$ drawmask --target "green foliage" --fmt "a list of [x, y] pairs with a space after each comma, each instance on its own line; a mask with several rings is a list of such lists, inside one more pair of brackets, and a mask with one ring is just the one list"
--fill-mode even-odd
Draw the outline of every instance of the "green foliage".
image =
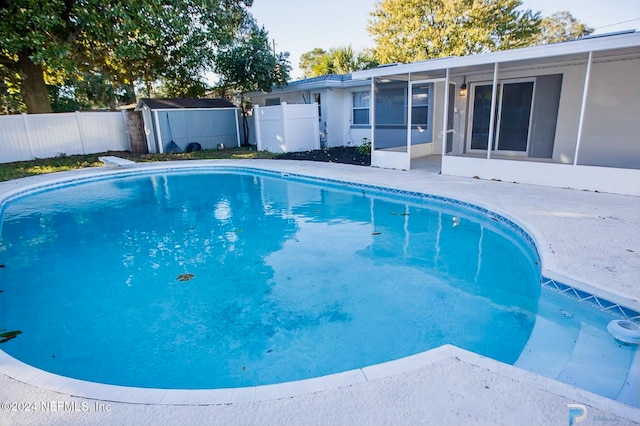
[[51, 103], [52, 112], [70, 112], [83, 110], [107, 108], [113, 109], [119, 105], [134, 103], [136, 99], [132, 85], [127, 85], [114, 87], [114, 84], [104, 75], [92, 73], [84, 73], [81, 75], [65, 81], [62, 85], [51, 85], [47, 86]]
[[218, 90], [228, 98], [237, 97], [236, 103], [240, 106], [243, 116], [243, 123], [245, 139], [243, 144], [248, 145], [249, 128], [246, 118], [250, 107], [245, 101], [244, 93], [254, 91], [270, 92], [274, 86], [282, 86], [287, 84], [291, 67], [288, 60], [289, 53], [274, 53], [269, 45], [268, 33], [263, 27], [259, 27], [253, 17], [247, 16], [235, 36], [235, 41], [219, 51], [214, 69], [220, 78]]
[[253, 17], [247, 16], [235, 36], [235, 41], [219, 51], [214, 68], [215, 72], [220, 76], [219, 86], [226, 91], [244, 92], [261, 90], [267, 92], [271, 91], [272, 87], [286, 85], [291, 67], [288, 60], [289, 53], [281, 53], [277, 54], [270, 49], [268, 34], [264, 27], [259, 27]]
[[567, 11], [559, 11], [548, 17], [543, 18], [540, 25], [540, 32], [537, 37], [536, 44], [545, 44], [556, 43], [570, 40], [574, 40], [590, 34], [594, 31], [594, 28], [589, 27], [585, 24], [580, 22]]
[[375, 58], [381, 63], [410, 62], [455, 55], [462, 56], [531, 45], [539, 32], [540, 14], [527, 10], [522, 11], [518, 9], [522, 5], [522, 0], [384, 0], [378, 3], [367, 29], [375, 42]]
[[331, 74], [347, 74], [356, 71], [375, 67], [379, 65], [378, 63], [369, 52], [355, 53], [351, 46], [332, 48], [327, 52], [320, 48], [316, 48], [301, 55], [299, 66], [307, 78]]
[[362, 155], [366, 155], [371, 154], [371, 150], [372, 146], [371, 145], [371, 141], [367, 138], [363, 138], [361, 143], [358, 147], [358, 153]]
[[41, 109], [42, 98], [30, 97], [32, 91], [45, 90], [45, 86], [31, 83], [43, 79], [49, 84], [61, 84], [88, 72], [108, 76], [113, 88], [129, 85], [136, 81], [143, 81], [150, 91], [154, 81], [161, 79], [176, 86], [191, 87], [200, 83], [205, 70], [212, 68], [217, 50], [232, 43], [237, 29], [248, 14], [246, 8], [252, 4], [252, 0], [132, 0], [124, 2], [108, 2], [93, 0], [0, 0], [0, 76], [11, 75], [13, 84], [22, 86], [23, 98], [28, 110]]

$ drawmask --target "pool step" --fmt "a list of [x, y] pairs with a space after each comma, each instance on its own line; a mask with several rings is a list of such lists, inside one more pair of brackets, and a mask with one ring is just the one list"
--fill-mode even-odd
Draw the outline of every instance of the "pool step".
[[637, 407], [640, 406], [640, 351], [636, 350], [627, 378], [620, 391], [615, 399], [618, 401], [628, 405]]
[[537, 319], [529, 339], [517, 361], [514, 364], [515, 366], [541, 375], [546, 377], [557, 378], [562, 372], [569, 361], [574, 347], [578, 332], [576, 328], [561, 327], [556, 323], [540, 315]]
[[[562, 372], [556, 377], [560, 381], [614, 399], [616, 398], [626, 379], [627, 372], [621, 370], [620, 366], [628, 366], [631, 360], [632, 353], [629, 351], [619, 350], [618, 344], [614, 344], [607, 332], [581, 322], [580, 332], [570, 357]], [[603, 344], [605, 342], [612, 344]]]

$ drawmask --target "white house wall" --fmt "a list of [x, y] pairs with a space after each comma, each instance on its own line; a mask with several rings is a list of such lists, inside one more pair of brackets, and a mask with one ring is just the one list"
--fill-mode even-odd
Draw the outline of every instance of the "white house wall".
[[343, 89], [332, 88], [324, 91], [321, 95], [321, 103], [322, 113], [320, 129], [326, 131], [326, 143], [328, 147], [342, 146], [345, 144], [344, 135], [344, 130], [347, 114], [344, 108], [344, 104], [343, 100], [347, 94]]
[[591, 72], [591, 83], [589, 87], [588, 100], [585, 111], [583, 131], [578, 160], [578, 165], [611, 166], [627, 168], [640, 169], [640, 59], [638, 59], [593, 64]]

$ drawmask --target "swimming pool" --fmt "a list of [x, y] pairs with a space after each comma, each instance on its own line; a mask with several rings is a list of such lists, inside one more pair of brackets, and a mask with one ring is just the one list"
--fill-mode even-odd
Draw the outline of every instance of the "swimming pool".
[[[373, 188], [349, 188], [335, 182], [315, 182], [246, 170], [201, 170], [196, 172], [140, 174], [73, 184], [15, 198], [5, 205], [2, 234], [3, 300], [2, 328], [24, 331], [1, 348], [17, 358], [48, 371], [85, 380], [141, 387], [196, 388], [252, 386], [315, 377], [395, 359], [450, 343], [497, 360], [516, 365], [570, 382], [579, 370], [591, 366], [585, 358], [572, 374], [566, 371], [570, 359], [573, 364], [578, 340], [588, 354], [597, 348], [607, 348], [603, 356], [614, 360], [601, 372], [607, 374], [606, 386], [587, 379], [577, 385], [613, 398], [623, 384], [634, 351], [608, 343], [605, 313], [583, 311], [565, 297], [553, 302], [556, 293], [540, 290], [539, 264], [535, 250], [516, 225], [496, 215], [441, 200], [394, 194]], [[539, 337], [550, 333], [564, 338], [556, 346]], [[549, 366], [549, 352], [552, 359], [564, 357], [565, 364]], [[559, 307], [573, 316], [561, 316]]]

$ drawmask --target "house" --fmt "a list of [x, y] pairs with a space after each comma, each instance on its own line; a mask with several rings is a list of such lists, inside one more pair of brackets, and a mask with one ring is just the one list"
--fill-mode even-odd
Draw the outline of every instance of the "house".
[[415, 168], [425, 156], [441, 155], [441, 172], [445, 174], [628, 194], [640, 195], [640, 32], [629, 32], [587, 37], [580, 40], [463, 57], [450, 57], [406, 64], [393, 64], [356, 72], [351, 75], [302, 80], [255, 98], [256, 102], [308, 102], [319, 94], [322, 121], [326, 122], [328, 146], [358, 144], [365, 137], [372, 141], [372, 166], [402, 169]]
[[[367, 81], [353, 81], [350, 74], [345, 75], [328, 75], [291, 82], [283, 87], [274, 88], [271, 93], [257, 92], [248, 93], [247, 97], [256, 105], [263, 107], [285, 104], [311, 104], [316, 103], [318, 107], [318, 127], [320, 138], [320, 146], [325, 147], [360, 145], [362, 138], [370, 138], [370, 127], [368, 123], [368, 109], [364, 108], [357, 110], [355, 120], [352, 114], [355, 96], [355, 105], [359, 105], [364, 102], [368, 102], [370, 85]], [[255, 143], [254, 139], [250, 140]]]
[[240, 132], [238, 110], [233, 103], [221, 98], [208, 99], [186, 98], [158, 99], [143, 98], [137, 103], [136, 110], [142, 113], [147, 146], [150, 153], [163, 153], [169, 149], [176, 150], [185, 150], [190, 149], [190, 144], [196, 143], [203, 149], [215, 149], [220, 146], [229, 147], [240, 147]]

